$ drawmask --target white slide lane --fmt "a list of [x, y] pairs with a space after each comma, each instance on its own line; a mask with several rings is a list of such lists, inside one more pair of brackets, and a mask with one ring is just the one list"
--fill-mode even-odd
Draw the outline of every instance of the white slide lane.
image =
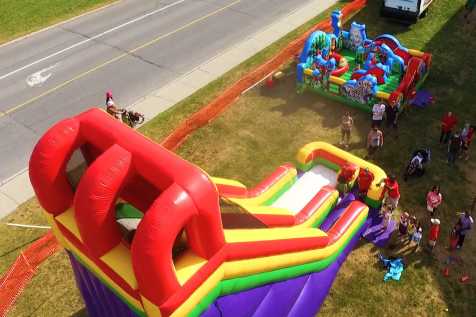
[[271, 205], [274, 207], [285, 208], [292, 212], [295, 215], [304, 208], [309, 201], [317, 194], [322, 187], [328, 185], [335, 187], [337, 183], [337, 176], [336, 172], [322, 165], [316, 165], [316, 166], [301, 176], [292, 187], [288, 190]]

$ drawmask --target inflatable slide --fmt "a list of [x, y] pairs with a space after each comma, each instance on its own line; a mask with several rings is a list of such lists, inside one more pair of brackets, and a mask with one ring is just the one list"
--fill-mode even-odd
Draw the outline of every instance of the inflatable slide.
[[[204, 171], [117, 121], [99, 109], [92, 109], [72, 118], [61, 121], [48, 130], [36, 145], [30, 160], [30, 180], [56, 236], [69, 254], [77, 283], [91, 316], [314, 316], [325, 297], [340, 266], [357, 241], [366, 223], [369, 206], [380, 204], [381, 188], [372, 183], [364, 203], [348, 195], [341, 200], [336, 189], [337, 175], [344, 164], [369, 169], [377, 181], [386, 176], [381, 169], [348, 153], [322, 142], [309, 143], [297, 153], [297, 168], [287, 163], [252, 190], [238, 182], [221, 178], [211, 178]], [[72, 154], [79, 149], [88, 165], [78, 182], [71, 180], [66, 172], [66, 166]], [[255, 220], [241, 228], [234, 222], [230, 228], [221, 220], [228, 214], [221, 210], [224, 204], [240, 210], [236, 215]], [[135, 226], [123, 229], [128, 216], [135, 217]], [[181, 240], [186, 245], [177, 253], [176, 244]]]

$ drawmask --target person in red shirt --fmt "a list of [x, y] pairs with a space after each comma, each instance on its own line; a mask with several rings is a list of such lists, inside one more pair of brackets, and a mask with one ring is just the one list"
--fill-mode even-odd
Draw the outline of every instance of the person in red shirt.
[[399, 185], [396, 179], [396, 175], [391, 175], [380, 182], [378, 186], [379, 186], [383, 183], [385, 187], [384, 188], [382, 195], [386, 195], [385, 200], [385, 204], [387, 204], [391, 210], [395, 210], [397, 208], [400, 196], [399, 187]]
[[341, 194], [344, 194], [350, 191], [350, 187], [349, 185], [352, 180], [356, 172], [357, 168], [355, 165], [349, 163], [345, 163], [342, 167], [338, 175], [338, 189]]
[[457, 119], [455, 115], [451, 112], [448, 112], [448, 113], [444, 115], [441, 121], [441, 125], [440, 144], [447, 144], [453, 130], [457, 123]]
[[440, 220], [435, 218], [433, 218], [431, 219], [431, 223], [428, 240], [429, 239], [428, 245], [429, 244], [431, 250], [433, 250], [436, 245], [436, 242], [439, 236], [440, 230]]
[[368, 168], [361, 168], [359, 172], [359, 173], [357, 181], [358, 183], [359, 195], [362, 199], [366, 196], [369, 189], [374, 179], [374, 175], [370, 172]]

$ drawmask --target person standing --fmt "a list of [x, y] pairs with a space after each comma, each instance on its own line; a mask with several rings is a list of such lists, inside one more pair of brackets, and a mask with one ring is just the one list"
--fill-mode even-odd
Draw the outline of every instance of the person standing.
[[385, 113], [386, 107], [385, 103], [382, 101], [380, 101], [380, 102], [373, 105], [372, 112], [372, 126], [374, 126], [381, 127], [382, 125], [383, 117]]
[[465, 238], [466, 234], [472, 229], [472, 226], [474, 222], [473, 218], [470, 215], [469, 211], [467, 211], [462, 215], [460, 217], [457, 225], [458, 229], [458, 242], [456, 246], [457, 249], [460, 249], [463, 245]]
[[[398, 205], [399, 199], [400, 198], [399, 185], [396, 179], [396, 175], [391, 175], [380, 182], [378, 186], [380, 186], [384, 183], [384, 189], [381, 195], [385, 197], [385, 202], [392, 210], [392, 211], [396, 209]], [[386, 193], [386, 198], [385, 196]]]
[[456, 159], [462, 148], [462, 142], [459, 134], [455, 133], [451, 138], [448, 145], [448, 164], [453, 165], [455, 164]]
[[446, 144], [450, 138], [453, 130], [457, 123], [457, 119], [455, 115], [451, 112], [447, 112], [443, 117], [441, 121], [441, 125], [440, 144]]
[[[396, 132], [398, 127], [397, 125], [398, 115], [398, 110], [397, 106], [387, 106], [386, 109], [385, 114], [386, 112], [386, 124], [387, 128], [393, 128]], [[395, 136], [398, 137], [398, 134]]]
[[364, 200], [371, 185], [374, 179], [374, 175], [369, 171], [369, 168], [365, 167], [367, 168], [360, 168], [360, 169], [357, 181], [358, 185], [359, 193], [359, 197], [363, 200]]
[[353, 126], [353, 119], [350, 113], [351, 112], [344, 112], [346, 113], [342, 116], [341, 123], [341, 140], [340, 144], [345, 146], [347, 148], [349, 147], [351, 135], [351, 131]]
[[469, 123], [466, 123], [461, 133], [462, 147], [462, 151], [461, 158], [465, 160], [469, 160], [469, 148], [473, 138], [474, 132], [475, 127], [470, 125]]
[[436, 243], [440, 233], [440, 220], [435, 218], [432, 218], [431, 220], [431, 224], [429, 232], [429, 236], [428, 239], [429, 239], [428, 243], [430, 247], [431, 250], [433, 250], [436, 245]]
[[383, 134], [381, 130], [379, 130], [377, 126], [373, 126], [369, 133], [367, 137], [367, 146], [368, 154], [366, 158], [366, 159], [373, 155], [377, 150], [383, 146], [384, 139], [383, 138]]
[[439, 206], [442, 202], [443, 197], [441, 193], [440, 192], [440, 186], [436, 185], [434, 186], [433, 186], [431, 191], [428, 192], [426, 197], [427, 209], [430, 214], [430, 217], [433, 218], [436, 211]]

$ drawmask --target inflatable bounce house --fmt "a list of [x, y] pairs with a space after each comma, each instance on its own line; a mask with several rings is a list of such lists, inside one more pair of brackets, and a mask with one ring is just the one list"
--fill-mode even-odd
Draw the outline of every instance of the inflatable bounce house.
[[367, 38], [365, 25], [352, 22], [349, 32], [341, 30], [341, 21], [342, 15], [340, 11], [334, 11], [331, 16], [333, 32], [329, 34], [319, 30], [311, 34], [307, 40], [300, 56], [297, 68], [297, 83], [299, 92], [309, 89], [327, 97], [350, 105], [371, 113], [373, 103], [381, 100], [393, 107], [400, 107], [408, 103], [415, 97], [416, 91], [426, 78], [430, 69], [432, 58], [431, 54], [412, 49], [407, 49], [394, 36], [386, 34], [378, 36], [372, 40]]
[[[49, 129], [36, 145], [30, 160], [30, 179], [55, 235], [69, 255], [77, 283], [90, 317], [122, 316], [314, 316], [325, 298], [340, 266], [359, 239], [366, 226], [369, 207], [379, 206], [382, 189], [375, 184], [386, 175], [380, 168], [326, 143], [316, 142], [305, 145], [297, 154], [297, 167], [287, 164], [281, 166], [269, 177], [254, 188], [248, 188], [237, 181], [210, 177], [202, 170], [114, 119], [100, 109], [92, 109], [74, 117], [61, 121]], [[344, 167], [349, 172], [347, 182], [352, 185], [360, 168], [368, 169], [376, 177], [362, 203], [351, 194], [342, 195], [335, 189]], [[86, 162], [83, 174], [74, 181], [66, 171], [66, 166], [74, 151], [80, 151]]]

